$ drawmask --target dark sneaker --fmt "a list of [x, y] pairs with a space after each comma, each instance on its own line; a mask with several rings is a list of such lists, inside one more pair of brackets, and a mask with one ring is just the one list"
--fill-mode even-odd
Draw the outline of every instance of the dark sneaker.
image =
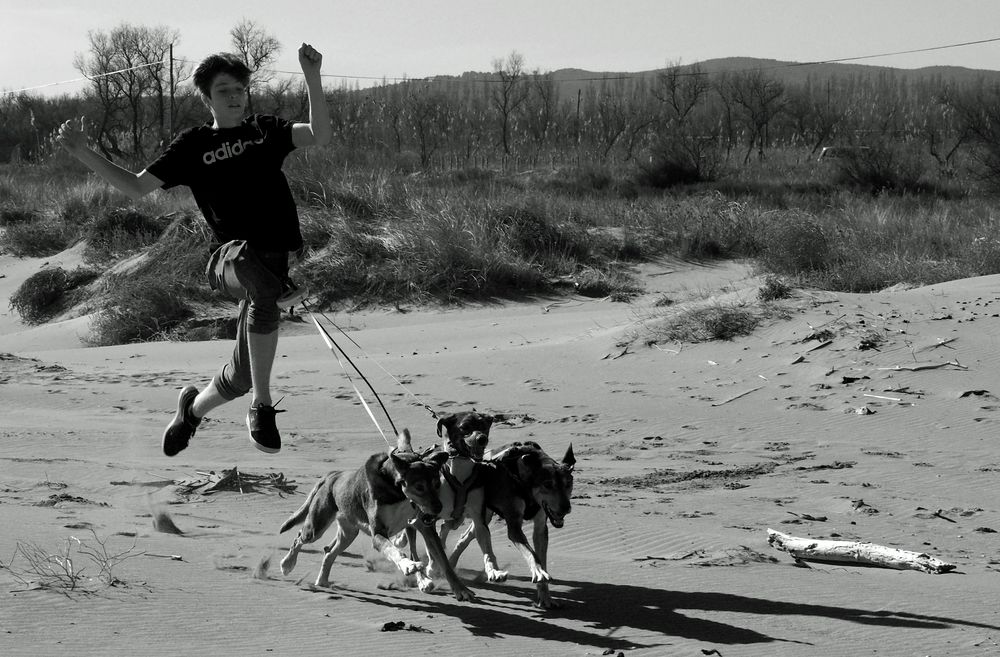
[[277, 453], [281, 447], [281, 440], [275, 422], [275, 414], [285, 411], [276, 409], [272, 406], [264, 405], [250, 406], [246, 420], [251, 440], [258, 450], [268, 453]]
[[300, 287], [293, 282], [290, 278], [286, 277], [282, 283], [282, 292], [277, 301], [278, 308], [282, 310], [286, 310], [303, 302], [308, 295], [308, 289], [305, 287]]
[[162, 438], [162, 448], [165, 455], [172, 457], [187, 447], [202, 419], [194, 416], [191, 409], [195, 398], [199, 391], [195, 386], [190, 385], [183, 388], [179, 394], [177, 411], [172, 421], [165, 431]]

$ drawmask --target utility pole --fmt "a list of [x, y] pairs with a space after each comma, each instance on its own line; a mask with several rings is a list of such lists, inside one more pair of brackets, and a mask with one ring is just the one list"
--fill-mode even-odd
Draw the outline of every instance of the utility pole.
[[169, 65], [169, 87], [170, 103], [168, 136], [170, 141], [172, 141], [174, 136], [174, 119], [175, 111], [174, 88], [174, 66], [173, 43], [170, 43], [169, 48], [169, 56], [170, 60]]
[[576, 166], [579, 167], [580, 161], [580, 133], [581, 129], [580, 120], [580, 113], [582, 94], [582, 89], [578, 89], [576, 108], [575, 133], [575, 138], [576, 162]]

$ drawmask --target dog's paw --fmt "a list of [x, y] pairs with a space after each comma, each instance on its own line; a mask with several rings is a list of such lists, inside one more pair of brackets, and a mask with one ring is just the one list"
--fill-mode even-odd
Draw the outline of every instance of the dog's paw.
[[492, 582], [506, 582], [508, 578], [508, 571], [504, 570], [488, 569], [487, 568], [486, 573], [487, 581]]
[[543, 593], [545, 594], [539, 593], [538, 599], [534, 602], [534, 606], [541, 609], [557, 609], [562, 608], [563, 604], [551, 598], [548, 592]]
[[403, 575], [412, 575], [418, 572], [423, 572], [424, 565], [419, 562], [404, 558], [399, 561], [398, 566]]
[[417, 585], [420, 591], [425, 593], [429, 593], [435, 590], [436, 586], [433, 579], [424, 575], [423, 573], [417, 571], [416, 575]]
[[474, 593], [470, 589], [463, 585], [453, 586], [453, 593], [457, 600], [465, 602], [473, 602], [477, 599]]
[[280, 569], [283, 575], [289, 575], [294, 568], [297, 562], [296, 558], [292, 556], [286, 556], [280, 563]]
[[318, 577], [314, 585], [320, 588], [330, 588], [331, 586], [329, 579]]
[[534, 583], [548, 582], [552, 579], [550, 575], [540, 566], [535, 565], [531, 569], [531, 581]]

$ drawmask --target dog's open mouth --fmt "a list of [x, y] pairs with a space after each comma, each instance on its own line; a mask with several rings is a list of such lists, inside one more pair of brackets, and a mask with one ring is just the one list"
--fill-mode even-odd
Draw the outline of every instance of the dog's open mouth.
[[555, 528], [561, 528], [564, 524], [564, 520], [565, 514], [558, 513], [551, 509], [548, 504], [543, 502], [541, 505], [548, 519]]

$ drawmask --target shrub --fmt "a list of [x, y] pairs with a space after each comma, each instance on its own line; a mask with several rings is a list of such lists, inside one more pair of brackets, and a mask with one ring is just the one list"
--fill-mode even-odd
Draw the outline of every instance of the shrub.
[[828, 265], [831, 258], [831, 246], [819, 221], [803, 213], [782, 214], [766, 227], [759, 257], [760, 261], [767, 270], [777, 274], [794, 275], [822, 270]]
[[0, 238], [0, 250], [18, 257], [44, 257], [53, 255], [64, 250], [71, 244], [74, 237], [73, 232], [64, 225], [58, 222], [41, 220], [28, 223], [20, 223], [6, 226]]
[[615, 301], [627, 301], [641, 290], [626, 273], [618, 270], [602, 271], [588, 266], [574, 276], [574, 280], [576, 291], [583, 296], [594, 298], [601, 298], [608, 297]]
[[731, 340], [737, 337], [748, 335], [759, 325], [761, 318], [753, 309], [737, 305], [713, 305], [684, 311], [676, 315], [662, 319], [649, 327], [649, 336], [646, 340], [647, 345], [662, 341], [675, 342], [690, 342], [695, 343], [716, 340]]
[[125, 198], [108, 187], [83, 184], [69, 190], [58, 211], [60, 218], [67, 223], [79, 226], [83, 225], [107, 212], [124, 208]]
[[768, 275], [765, 279], [764, 283], [760, 288], [757, 295], [759, 300], [763, 302], [769, 302], [777, 300], [789, 298], [791, 295], [792, 289], [785, 281], [778, 277], [773, 275]]
[[33, 208], [11, 207], [0, 207], [0, 226], [5, 227], [22, 225], [36, 222], [42, 220], [42, 214], [37, 210]]
[[72, 293], [83, 285], [95, 279], [98, 273], [81, 267], [69, 273], [59, 266], [42, 270], [31, 276], [11, 295], [9, 304], [21, 317], [23, 321], [32, 324], [43, 322], [64, 309], [74, 295]]
[[205, 296], [209, 296], [205, 273], [209, 252], [209, 246], [214, 238], [204, 221], [189, 211], [176, 216], [148, 251], [148, 257], [137, 267], [136, 274], [140, 276], [174, 284], [189, 293], [202, 290]]
[[716, 180], [721, 173], [723, 160], [722, 150], [717, 139], [695, 135], [674, 135], [665, 137], [654, 149], [647, 162], [639, 164], [635, 177], [638, 184], [659, 189], [664, 189], [682, 185]]
[[168, 216], [153, 217], [133, 209], [125, 208], [114, 208], [100, 214], [94, 221], [87, 225], [85, 234], [88, 241], [85, 257], [90, 261], [101, 262], [119, 258], [133, 251], [154, 244], [170, 221]]
[[591, 256], [585, 231], [572, 231], [561, 228], [547, 218], [544, 208], [539, 204], [528, 203], [523, 206], [505, 206], [496, 211], [491, 221], [500, 232], [500, 236], [514, 252], [526, 258], [544, 261], [554, 258], [567, 257], [585, 261]]
[[133, 276], [110, 276], [105, 287], [104, 307], [96, 313], [91, 321], [91, 336], [89, 340], [95, 347], [148, 341], [162, 338], [182, 322], [192, 316], [193, 312], [185, 302], [176, 284], [164, 282], [158, 279]]
[[912, 192], [929, 191], [930, 185], [924, 180], [926, 165], [920, 153], [914, 149], [895, 144], [877, 144], [870, 147], [859, 147], [846, 149], [845, 154], [838, 159], [839, 182], [856, 185], [873, 193], [886, 192]]
[[44, 269], [26, 279], [10, 298], [10, 307], [18, 312], [22, 319], [28, 323], [39, 323], [54, 314], [53, 308], [62, 297], [67, 287], [68, 276], [66, 271], [58, 266], [50, 269]]

